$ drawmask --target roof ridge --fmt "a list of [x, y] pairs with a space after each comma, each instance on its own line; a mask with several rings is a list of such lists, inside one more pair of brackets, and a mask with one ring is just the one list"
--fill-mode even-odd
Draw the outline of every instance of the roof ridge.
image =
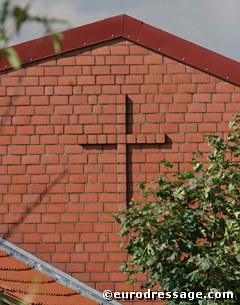
[[[95, 45], [101, 43], [111, 41], [119, 38], [123, 38], [137, 44], [147, 48], [157, 53], [173, 59], [177, 61], [224, 80], [225, 81], [240, 86], [240, 79], [239, 74], [240, 66], [240, 62], [226, 57], [215, 52], [200, 46], [189, 41], [168, 33], [162, 30], [124, 14], [74, 28], [63, 32], [64, 36], [62, 44], [62, 48], [60, 52], [56, 54], [51, 40], [51, 36], [47, 36], [42, 38], [36, 39], [13, 46], [19, 54], [23, 66], [42, 60], [45, 60], [65, 53]], [[1, 58], [0, 63], [0, 71], [6, 71], [12, 68], [6, 58]]]

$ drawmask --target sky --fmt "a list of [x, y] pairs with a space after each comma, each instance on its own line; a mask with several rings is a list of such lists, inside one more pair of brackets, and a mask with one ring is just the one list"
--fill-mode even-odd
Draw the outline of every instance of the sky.
[[[60, 18], [68, 20], [70, 24], [70, 28], [86, 24], [121, 14], [126, 14], [175, 35], [200, 45], [230, 58], [240, 61], [240, 0], [30, 0], [31, 6], [31, 13], [44, 16]], [[44, 30], [38, 25], [31, 24], [25, 26], [21, 35], [12, 42], [19, 43], [28, 40], [44, 36]], [[28, 0], [13, 0], [13, 3], [24, 5]]]

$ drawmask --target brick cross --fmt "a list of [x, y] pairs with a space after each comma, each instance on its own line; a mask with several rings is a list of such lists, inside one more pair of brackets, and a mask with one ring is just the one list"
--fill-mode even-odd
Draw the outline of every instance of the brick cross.
[[117, 101], [117, 132], [115, 135], [111, 134], [102, 135], [104, 134], [88, 135], [89, 136], [84, 135], [80, 136], [78, 144], [83, 145], [117, 145], [117, 200], [118, 206], [126, 206], [130, 200], [129, 185], [129, 170], [128, 149], [129, 145], [140, 144], [145, 146], [146, 145], [160, 144], [165, 143], [165, 134], [133, 134], [129, 132], [130, 128], [129, 118], [130, 114], [129, 109], [129, 100], [127, 95], [118, 96]]

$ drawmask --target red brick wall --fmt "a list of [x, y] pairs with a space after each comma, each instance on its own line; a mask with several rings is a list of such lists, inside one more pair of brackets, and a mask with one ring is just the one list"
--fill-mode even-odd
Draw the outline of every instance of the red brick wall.
[[[166, 143], [147, 145], [139, 143], [129, 145], [127, 153], [129, 164], [129, 190], [138, 193], [136, 182], [153, 179], [165, 170], [158, 163], [164, 158], [175, 163], [172, 171], [187, 169], [193, 151], [199, 150], [206, 151], [207, 147], [203, 140], [204, 134], [210, 132], [225, 132], [232, 114], [240, 110], [240, 89], [221, 80], [125, 41], [120, 40], [113, 43], [109, 43], [54, 59], [41, 62], [15, 72], [10, 72], [1, 76], [0, 103], [0, 112], [2, 123], [0, 142], [1, 161], [0, 228], [1, 235], [8, 232], [7, 239], [83, 281], [100, 290], [107, 288], [117, 291], [125, 290], [127, 286], [123, 282], [125, 277], [118, 269], [118, 264], [127, 257], [119, 249], [120, 238], [117, 234], [119, 228], [108, 214], [123, 206], [126, 177], [124, 167], [126, 156], [124, 148], [117, 144], [116, 133], [124, 134], [124, 109], [125, 95], [128, 95], [129, 123], [128, 132], [142, 136], [142, 142], [147, 142], [153, 135], [166, 134]], [[39, 203], [33, 207], [34, 202]]]

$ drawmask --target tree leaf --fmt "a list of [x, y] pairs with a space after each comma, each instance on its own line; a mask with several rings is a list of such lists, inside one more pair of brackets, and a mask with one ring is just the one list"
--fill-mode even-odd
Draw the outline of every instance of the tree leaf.
[[142, 181], [144, 182], [140, 182], [139, 186], [142, 191], [145, 187], [146, 183], [146, 182], [147, 181]]
[[8, 47], [1, 50], [1, 52], [5, 55], [7, 56], [9, 62], [14, 69], [18, 69], [22, 66], [21, 65], [20, 59], [18, 54], [15, 50], [15, 49], [11, 47]]
[[62, 42], [64, 38], [64, 37], [63, 33], [59, 32], [57, 33], [52, 34], [52, 39], [54, 48], [56, 52], [60, 52], [62, 47]]

